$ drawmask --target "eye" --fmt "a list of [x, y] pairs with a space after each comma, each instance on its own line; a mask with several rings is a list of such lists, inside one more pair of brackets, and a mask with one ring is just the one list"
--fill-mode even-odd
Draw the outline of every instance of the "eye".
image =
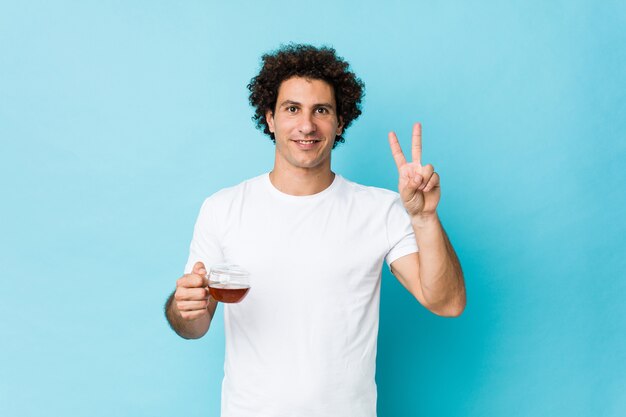
[[328, 114], [329, 112], [327, 108], [323, 107], [320, 107], [316, 109], [316, 112], [320, 114]]
[[286, 108], [287, 112], [292, 113], [298, 112], [296, 111], [298, 110], [296, 106], [289, 106]]

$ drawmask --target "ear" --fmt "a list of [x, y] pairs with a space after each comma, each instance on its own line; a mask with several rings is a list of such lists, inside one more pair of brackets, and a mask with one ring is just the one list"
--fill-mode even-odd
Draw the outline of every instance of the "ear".
[[336, 135], [338, 136], [342, 134], [343, 130], [344, 122], [343, 124], [343, 119], [340, 115], [339, 119], [339, 123], [336, 131]]
[[271, 133], [274, 133], [275, 128], [274, 127], [274, 116], [272, 111], [271, 110], [267, 110], [265, 114], [265, 118], [268, 125], [269, 129]]

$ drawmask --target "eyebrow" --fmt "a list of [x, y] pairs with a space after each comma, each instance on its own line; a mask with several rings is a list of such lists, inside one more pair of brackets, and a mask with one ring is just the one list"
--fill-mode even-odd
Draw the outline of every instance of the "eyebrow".
[[[295, 105], [299, 106], [303, 105], [299, 102], [291, 100], [286, 100], [281, 103], [280, 103], [279, 107], [282, 107], [286, 105]], [[314, 107], [328, 107], [334, 109], [334, 106], [330, 103], [317, 103], [312, 106]]]

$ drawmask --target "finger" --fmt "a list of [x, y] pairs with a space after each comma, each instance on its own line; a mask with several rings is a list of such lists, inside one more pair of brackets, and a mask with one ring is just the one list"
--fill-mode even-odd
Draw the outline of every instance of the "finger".
[[412, 134], [412, 161], [417, 163], [417, 164], [421, 165], [422, 149], [422, 132], [421, 123], [414, 123]]
[[436, 188], [440, 187], [440, 179], [439, 175], [435, 171], [426, 185], [423, 191], [425, 192], [429, 192], [435, 189]]
[[202, 275], [206, 275], [207, 272], [203, 262], [196, 262], [194, 265], [192, 272], [193, 274]]
[[396, 135], [394, 132], [390, 132], [388, 135], [390, 147], [391, 149], [392, 155], [398, 169], [399, 169], [406, 164], [406, 160], [404, 156], [398, 140]]
[[188, 320], [194, 320], [206, 315], [209, 314], [207, 309], [201, 309], [203, 310], [187, 311], [181, 311], [180, 314], [183, 319]]
[[180, 288], [176, 290], [174, 297], [177, 301], [200, 301], [208, 299], [208, 290], [205, 288]]
[[179, 311], [190, 311], [206, 309], [208, 302], [204, 300], [200, 300], [202, 301], [178, 301], [177, 303], [177, 307]]
[[419, 188], [419, 190], [424, 190], [428, 183], [434, 173], [434, 168], [433, 166], [429, 164], [421, 168], [421, 174], [423, 178], [423, 180]]
[[187, 274], [180, 278], [177, 282], [177, 288], [181, 287], [190, 288], [199, 288], [208, 286], [208, 279], [204, 276], [199, 275], [195, 274]]

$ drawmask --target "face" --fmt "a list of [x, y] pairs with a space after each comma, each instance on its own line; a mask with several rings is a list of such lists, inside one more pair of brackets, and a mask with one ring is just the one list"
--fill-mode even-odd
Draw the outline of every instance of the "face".
[[293, 77], [282, 82], [279, 88], [275, 112], [269, 111], [265, 114], [270, 131], [274, 134], [276, 143], [276, 168], [293, 168], [307, 170], [330, 170], [330, 155], [336, 136], [342, 133], [342, 125], [337, 115], [334, 91], [333, 87], [323, 80], [309, 79], [298, 77]]

